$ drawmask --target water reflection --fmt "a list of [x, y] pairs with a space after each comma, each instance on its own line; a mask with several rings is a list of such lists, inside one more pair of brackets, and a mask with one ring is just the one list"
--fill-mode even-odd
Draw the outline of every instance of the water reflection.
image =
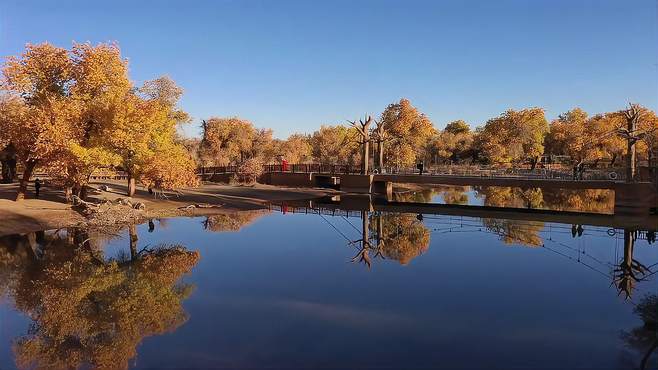
[[[651, 269], [634, 258], [634, 251], [635, 243], [638, 237], [638, 231], [624, 230], [623, 239], [624, 237], [624, 247], [623, 256], [621, 260], [614, 270], [613, 275], [614, 283], [617, 287], [620, 295], [623, 294], [626, 298], [630, 298], [636, 283], [647, 280], [648, 276], [652, 274]], [[652, 243], [651, 238], [647, 238], [647, 242]], [[649, 232], [644, 235], [650, 235]]]
[[608, 214], [612, 214], [614, 210], [614, 191], [603, 189], [567, 189], [549, 188], [545, 189], [533, 188], [500, 187], [488, 186], [484, 187], [476, 186], [432, 186], [434, 187], [418, 188], [393, 194], [393, 200], [401, 202], [415, 202], [466, 205], [481, 205], [499, 207], [539, 209], [547, 209], [559, 211], [575, 211]]
[[[623, 251], [621, 259], [613, 264], [602, 264], [601, 268], [593, 268], [600, 274], [610, 278], [618, 293], [627, 299], [631, 298], [637, 283], [648, 280], [655, 272], [651, 269], [656, 265], [648, 266], [634, 258], [634, 248], [637, 240], [641, 237], [650, 245], [656, 241], [656, 230], [641, 231], [633, 229], [604, 229], [581, 225], [547, 224], [537, 221], [490, 218], [455, 217], [374, 211], [341, 212], [339, 197], [338, 203], [334, 200], [328, 203], [323, 199], [308, 206], [297, 207], [287, 204], [278, 209], [290, 212], [317, 213], [348, 240], [348, 245], [356, 247], [357, 253], [351, 258], [351, 262], [362, 263], [370, 269], [374, 259], [388, 259], [397, 261], [402, 265], [406, 265], [429, 249], [431, 234], [450, 232], [483, 233], [496, 235], [503, 244], [546, 249], [571, 259], [560, 252], [555, 251], [552, 247], [565, 247], [573, 252], [577, 249], [553, 239], [553, 234], [569, 234], [576, 240], [587, 235], [597, 235], [612, 238], [623, 238]], [[496, 193], [495, 197], [488, 197], [488, 205], [495, 206], [507, 205], [518, 206], [519, 202], [537, 202], [537, 191], [531, 190], [515, 194], [508, 191]], [[350, 222], [350, 226], [358, 231], [361, 237], [357, 239], [351, 240], [326, 218], [322, 214], [342, 218], [358, 216], [361, 220], [360, 229]], [[580, 254], [587, 258], [587, 252], [578, 250], [577, 262], [582, 264]], [[352, 204], [362, 198], [345, 197], [347, 204]], [[367, 207], [373, 208], [371, 202]], [[368, 202], [370, 198], [363, 198]]]
[[177, 283], [181, 276], [191, 270], [199, 259], [199, 253], [191, 251], [180, 245], [163, 245], [138, 249], [135, 226], [129, 228], [129, 252], [112, 258], [104, 257], [102, 248], [103, 240], [83, 230], [74, 229], [0, 237], [1, 264], [0, 269], [6, 296], [13, 300], [15, 307], [33, 320], [29, 331], [14, 341], [13, 348], [16, 363], [19, 368], [55, 369], [89, 367], [108, 368], [128, 368], [130, 360], [136, 356], [136, 348], [145, 337], [174, 331], [188, 319], [181, 302], [192, 293], [193, 285]]
[[[444, 363], [451, 368], [463, 366], [464, 353], [471, 352], [473, 366], [495, 363], [523, 368], [555, 366], [554, 353], [580, 346], [603, 349], [627, 347], [619, 362], [603, 368], [649, 368], [656, 363], [656, 294], [646, 294], [647, 285], [653, 284], [655, 265], [645, 251], [655, 246], [655, 231], [596, 228], [587, 225], [387, 212], [371, 209], [352, 212], [315, 205], [304, 209], [289, 204], [261, 220], [262, 212], [237, 213], [186, 220], [157, 220], [111, 233], [74, 229], [0, 237], [0, 287], [18, 312], [29, 318], [32, 326], [11, 339], [13, 360], [19, 368], [162, 367], [172, 358], [171, 366], [244, 368], [285, 367], [316, 367], [327, 354], [346, 361], [327, 364], [332, 367], [420, 367]], [[580, 357], [567, 358], [564, 363], [577, 364], [587, 357], [598, 366], [612, 357], [601, 352], [583, 350]], [[204, 239], [207, 246], [198, 253], [178, 244], [149, 247], [153, 241], [181, 240], [196, 246]], [[605, 260], [600, 255], [617, 242], [620, 254]], [[628, 308], [608, 309], [612, 300], [634, 308], [635, 319]], [[155, 340], [150, 353], [139, 344], [151, 335]], [[372, 364], [350, 354], [357, 345]], [[391, 353], [378, 360], [381, 339]], [[181, 282], [181, 277], [190, 271], [194, 285]], [[596, 307], [600, 310], [564, 311], [574, 307]], [[590, 241], [597, 249], [585, 249], [583, 241]], [[505, 245], [527, 246], [532, 248], [509, 248]], [[151, 360], [138, 365], [136, 358]], [[189, 295], [196, 284], [199, 293]]]
[[248, 211], [236, 212], [206, 216], [203, 222], [203, 226], [205, 230], [216, 232], [239, 231], [241, 228], [250, 224], [267, 213], [259, 210], [260, 211]]
[[639, 366], [640, 370], [648, 369], [647, 366], [652, 355], [658, 347], [658, 295], [654, 294], [648, 294], [633, 308], [634, 313], [642, 320], [643, 325], [634, 328], [629, 331], [622, 332], [621, 337], [627, 344], [631, 348], [642, 355]]
[[407, 265], [411, 260], [420, 255], [429, 248], [430, 236], [430, 231], [422, 222], [422, 215], [387, 213], [370, 213], [361, 211], [361, 238], [349, 241], [350, 245], [357, 247], [357, 253], [350, 261], [364, 263], [369, 269], [372, 263], [371, 252], [375, 259], [388, 259], [397, 261], [402, 265]]

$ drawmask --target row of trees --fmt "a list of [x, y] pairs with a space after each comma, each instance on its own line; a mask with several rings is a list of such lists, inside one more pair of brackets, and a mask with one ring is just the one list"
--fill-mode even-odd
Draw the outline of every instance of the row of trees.
[[129, 79], [127, 61], [122, 58], [119, 47], [114, 44], [75, 44], [69, 50], [44, 43], [37, 45], [27, 45], [24, 53], [17, 57], [8, 57], [2, 69], [0, 104], [0, 148], [11, 147], [23, 173], [17, 200], [23, 198], [31, 175], [37, 167], [46, 170], [56, 182], [71, 192], [83, 195], [92, 173], [99, 168], [113, 167], [123, 169], [128, 175], [128, 194], [133, 195], [136, 180], [147, 186], [167, 189], [196, 183], [194, 161], [178, 138], [177, 125], [190, 121], [188, 115], [176, 107], [182, 91], [170, 78], [162, 77], [146, 82], [137, 88]]
[[[257, 159], [264, 163], [272, 162], [282, 156], [291, 163], [314, 162], [357, 165], [361, 164], [363, 139], [367, 137], [370, 149], [368, 157], [376, 166], [399, 167], [409, 166], [419, 161], [436, 164], [468, 162], [508, 166], [525, 162], [534, 168], [542, 156], [568, 156], [574, 165], [605, 160], [614, 166], [627, 151], [627, 141], [623, 134], [627, 124], [627, 109], [590, 116], [579, 107], [569, 111], [549, 123], [542, 108], [531, 108], [506, 111], [474, 130], [463, 120], [452, 121], [442, 130], [436, 129], [428, 117], [413, 106], [409, 100], [403, 99], [389, 105], [373, 124], [369, 124], [366, 136], [358, 122], [348, 125], [322, 126], [311, 135], [293, 134], [286, 140], [272, 139], [272, 130], [257, 129], [248, 121], [237, 118], [211, 118], [203, 123], [203, 138], [189, 143], [196, 148], [198, 163], [204, 166], [234, 165], [248, 159]], [[658, 149], [658, 118], [654, 112], [643, 107], [633, 105], [638, 125], [635, 134], [638, 140], [639, 159], [653, 160]]]
[[[436, 129], [429, 118], [406, 99], [388, 105], [378, 117], [349, 125], [322, 126], [312, 134], [295, 134], [284, 140], [274, 139], [270, 129], [257, 129], [251, 122], [238, 118], [211, 118], [202, 122], [202, 138], [185, 140], [177, 136], [177, 127], [191, 120], [177, 105], [183, 91], [170, 79], [164, 76], [136, 87], [129, 79], [127, 63], [116, 44], [75, 44], [69, 50], [45, 44], [29, 45], [21, 56], [7, 58], [3, 66], [0, 84], [0, 150], [3, 178], [12, 180], [17, 162], [23, 173], [18, 199], [22, 199], [31, 175], [37, 167], [46, 170], [57, 183], [72, 193], [83, 195], [92, 173], [100, 168], [116, 168], [126, 171], [128, 178], [128, 194], [133, 195], [137, 181], [148, 187], [167, 189], [196, 185], [195, 167], [248, 164], [252, 168], [284, 158], [291, 163], [318, 162], [336, 164], [362, 165], [366, 144], [374, 150], [367, 152], [368, 162], [373, 161], [376, 167], [407, 167], [421, 160], [428, 164], [472, 162], [500, 165], [528, 163], [534, 168], [541, 157], [548, 154], [569, 156], [575, 166], [590, 161], [609, 160], [613, 166], [627, 151], [627, 138], [632, 136], [638, 143], [639, 159], [653, 160], [658, 149], [658, 118], [654, 112], [639, 106], [630, 109], [590, 116], [579, 108], [566, 112], [549, 124], [542, 108], [508, 110], [475, 130], [462, 120], [451, 122], [442, 130]], [[635, 131], [624, 130], [630, 118], [629, 111], [637, 127]]]

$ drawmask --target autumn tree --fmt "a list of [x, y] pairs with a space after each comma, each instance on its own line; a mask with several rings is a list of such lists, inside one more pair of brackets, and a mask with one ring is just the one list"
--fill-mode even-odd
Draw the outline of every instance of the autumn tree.
[[413, 106], [409, 100], [403, 98], [399, 102], [390, 104], [383, 112], [380, 119], [383, 125], [386, 126], [392, 141], [385, 150], [385, 155], [389, 162], [397, 166], [408, 166], [423, 158], [425, 151], [425, 147], [429, 140], [436, 131], [428, 117]]
[[77, 123], [78, 135], [58, 157], [45, 166], [54, 182], [64, 187], [68, 196], [72, 192], [84, 198], [86, 186], [93, 172], [100, 168], [107, 168], [120, 164], [120, 157], [106, 147], [104, 133], [112, 124], [112, 120], [124, 96], [130, 93], [132, 85], [128, 77], [127, 61], [121, 57], [121, 52], [117, 44], [99, 44], [94, 46], [88, 44], [74, 44], [70, 56], [73, 66], [73, 83], [71, 87], [71, 97], [81, 104], [81, 114]]
[[109, 127], [104, 129], [102, 135], [106, 141], [105, 145], [121, 158], [121, 166], [128, 175], [128, 195], [133, 196], [137, 180], [146, 186], [160, 188], [165, 190], [187, 186], [195, 186], [198, 182], [195, 173], [194, 161], [184, 147], [178, 140], [177, 129], [178, 125], [186, 120], [186, 115], [176, 108], [176, 102], [180, 94], [172, 89], [173, 81], [163, 82], [158, 80], [169, 80], [167, 76], [157, 80], [149, 81], [144, 85], [148, 88], [141, 95], [139, 91], [124, 95]]
[[250, 121], [244, 120], [237, 117], [223, 118], [214, 117], [203, 121], [202, 126], [203, 136], [201, 144], [202, 154], [208, 163], [217, 166], [235, 165], [245, 160], [258, 155], [258, 150], [262, 149], [263, 145], [271, 141], [271, 131], [260, 131], [254, 127]]
[[473, 143], [473, 135], [468, 124], [461, 120], [457, 120], [448, 124], [444, 130], [433, 135], [428, 144], [429, 153], [437, 164], [439, 160], [454, 163], [467, 156], [472, 155], [471, 150]]
[[286, 159], [290, 163], [302, 163], [312, 161], [313, 155], [313, 149], [311, 145], [311, 138], [309, 135], [299, 134], [292, 134], [285, 140], [277, 142], [275, 151], [277, 156], [279, 155]]
[[16, 200], [20, 200], [24, 198], [31, 175], [38, 164], [55, 158], [68, 148], [68, 143], [76, 138], [80, 133], [79, 125], [82, 108], [80, 102], [71, 97], [71, 86], [74, 80], [73, 64], [66, 49], [56, 47], [47, 43], [36, 45], [28, 44], [20, 57], [8, 57], [2, 69], [3, 76], [1, 86], [4, 95], [1, 121], [0, 141], [8, 141], [14, 145], [18, 159], [24, 168]]
[[571, 159], [573, 165], [579, 167], [583, 162], [598, 159], [603, 155], [602, 146], [591, 141], [591, 135], [594, 135], [596, 130], [586, 112], [579, 108], [573, 108], [575, 109], [559, 115], [558, 119], [551, 122], [549, 131], [545, 139], [546, 150], [549, 154], [562, 155], [568, 155]]
[[319, 130], [315, 131], [311, 137], [310, 141], [312, 148], [313, 156], [315, 160], [321, 163], [338, 164], [345, 164], [354, 165], [360, 163], [359, 150], [359, 145], [355, 136], [348, 127], [340, 125], [332, 126], [328, 126], [322, 125]]
[[490, 163], [506, 165], [529, 160], [533, 170], [544, 150], [544, 137], [548, 130], [548, 124], [544, 115], [544, 110], [539, 107], [519, 110], [508, 110], [498, 117], [488, 120], [484, 127], [479, 134], [479, 141], [483, 155]]

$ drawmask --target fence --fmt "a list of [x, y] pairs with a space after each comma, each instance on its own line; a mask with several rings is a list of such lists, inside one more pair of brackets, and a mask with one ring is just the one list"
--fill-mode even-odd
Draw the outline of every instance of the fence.
[[[601, 169], [589, 169], [577, 174], [563, 168], [558, 169], [542, 168], [531, 169], [527, 168], [502, 168], [489, 166], [451, 165], [440, 166], [436, 165], [425, 169], [423, 173], [427, 175], [448, 176], [509, 178], [570, 180], [576, 178], [580, 180], [592, 180], [625, 181], [625, 172], [623, 168]], [[263, 166], [263, 171], [267, 173], [276, 172], [299, 173], [340, 174], [361, 174], [361, 166], [357, 165], [309, 163], [289, 164], [285, 166], [280, 164], [269, 164]], [[407, 167], [385, 167], [380, 170], [374, 168], [372, 173], [392, 174], [401, 175], [419, 174], [419, 169]], [[206, 175], [232, 173], [236, 172], [238, 166], [219, 166], [217, 167], [204, 167], [197, 169], [200, 176]]]

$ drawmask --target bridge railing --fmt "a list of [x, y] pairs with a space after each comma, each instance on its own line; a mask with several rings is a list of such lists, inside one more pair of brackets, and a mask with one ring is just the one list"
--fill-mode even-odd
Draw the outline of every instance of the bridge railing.
[[[590, 169], [577, 174], [575, 178], [573, 172], [564, 168], [555, 169], [545, 168], [504, 168], [489, 166], [472, 166], [466, 165], [452, 166], [427, 166], [423, 174], [430, 175], [459, 176], [470, 177], [520, 178], [527, 179], [590, 180], [624, 181], [625, 172], [619, 168], [607, 169]], [[358, 174], [362, 171], [360, 165], [333, 164], [319, 163], [303, 163], [299, 164], [269, 164], [262, 166], [265, 173], [276, 172], [299, 173], [342, 174]], [[233, 173], [237, 172], [238, 166], [200, 167], [197, 172], [200, 176], [216, 174]], [[386, 167], [380, 170], [374, 168], [372, 173], [393, 174], [403, 175], [408, 174], [419, 174], [419, 170], [411, 167]]]

